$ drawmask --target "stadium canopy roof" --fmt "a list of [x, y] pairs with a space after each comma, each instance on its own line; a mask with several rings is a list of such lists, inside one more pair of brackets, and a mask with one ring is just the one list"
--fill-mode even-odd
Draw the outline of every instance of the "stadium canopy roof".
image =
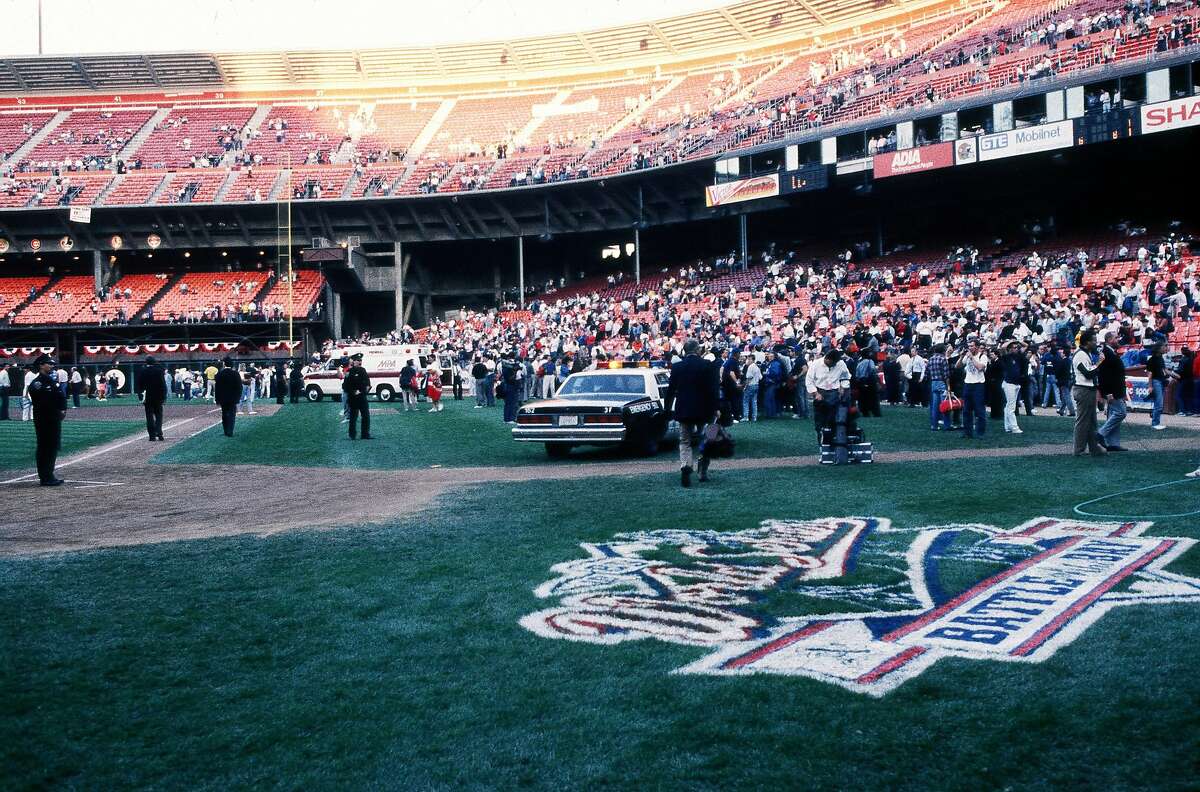
[[631, 77], [656, 68], [680, 69], [782, 51], [827, 45], [832, 39], [859, 35], [875, 21], [918, 20], [967, 5], [966, 0], [747, 0], [654, 21], [528, 38], [393, 49], [325, 50], [226, 53], [191, 52], [12, 57], [0, 59], [0, 94], [78, 91], [182, 90], [212, 88], [401, 86], [416, 91], [433, 86], [519, 86], [533, 81]]

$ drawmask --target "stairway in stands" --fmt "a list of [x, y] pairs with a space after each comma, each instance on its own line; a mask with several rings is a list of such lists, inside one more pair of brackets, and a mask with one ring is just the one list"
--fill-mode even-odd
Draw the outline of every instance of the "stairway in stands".
[[22, 145], [10, 154], [8, 160], [14, 167], [23, 161], [27, 155], [69, 117], [70, 111], [58, 111], [42, 128], [37, 131]]
[[164, 107], [158, 109], [126, 144], [117, 155], [116, 159], [128, 162], [145, 141], [156, 129], [158, 125], [171, 111], [171, 107]]

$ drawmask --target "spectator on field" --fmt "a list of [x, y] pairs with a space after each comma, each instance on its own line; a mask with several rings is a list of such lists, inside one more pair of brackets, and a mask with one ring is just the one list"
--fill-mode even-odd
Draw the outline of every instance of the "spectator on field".
[[699, 355], [699, 342], [694, 338], [688, 338], [683, 346], [683, 358], [672, 365], [668, 386], [664, 399], [665, 410], [674, 415], [680, 426], [679, 454], [682, 487], [690, 487], [693, 470], [698, 468], [700, 481], [707, 481], [710, 461], [704, 454], [697, 457], [697, 450], [708, 424], [716, 422], [719, 418], [720, 392], [720, 376], [718, 366]]
[[1125, 450], [1120, 442], [1120, 429], [1126, 417], [1127, 386], [1124, 363], [1116, 348], [1118, 333], [1111, 331], [1106, 334], [1101, 353], [1102, 357], [1097, 376], [1098, 395], [1106, 407], [1106, 421], [1097, 432], [1099, 444], [1110, 452], [1120, 452]]
[[1098, 353], [1095, 330], [1084, 330], [1080, 335], [1078, 347], [1072, 358], [1072, 366], [1075, 382], [1072, 392], [1076, 413], [1074, 433], [1074, 454], [1078, 457], [1090, 452], [1092, 456], [1104, 456], [1108, 453], [1100, 443], [1097, 434], [1098, 374], [1102, 360]]

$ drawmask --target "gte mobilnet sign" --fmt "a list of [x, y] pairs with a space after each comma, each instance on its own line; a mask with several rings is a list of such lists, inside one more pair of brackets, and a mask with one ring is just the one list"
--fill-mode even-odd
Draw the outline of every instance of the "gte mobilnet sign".
[[1143, 106], [1141, 110], [1142, 133], [1146, 134], [1200, 125], [1200, 98], [1190, 97], [1156, 104]]
[[981, 162], [1074, 146], [1074, 128], [1073, 121], [1067, 120], [1059, 122], [1023, 128], [983, 136], [979, 137], [978, 158]]
[[881, 178], [920, 172], [948, 167], [954, 164], [954, 143], [939, 143], [918, 148], [908, 149], [874, 156], [873, 164], [873, 174], [875, 178]]

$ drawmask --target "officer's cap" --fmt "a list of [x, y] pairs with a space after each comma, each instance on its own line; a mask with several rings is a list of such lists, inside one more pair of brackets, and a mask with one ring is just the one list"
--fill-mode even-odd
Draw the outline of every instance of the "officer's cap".
[[350, 359], [356, 361], [360, 361], [364, 358], [362, 353], [356, 353], [352, 355], [351, 354]]
[[55, 365], [55, 361], [51, 356], [46, 354], [42, 354], [35, 359], [34, 365], [39, 367], [44, 364]]

